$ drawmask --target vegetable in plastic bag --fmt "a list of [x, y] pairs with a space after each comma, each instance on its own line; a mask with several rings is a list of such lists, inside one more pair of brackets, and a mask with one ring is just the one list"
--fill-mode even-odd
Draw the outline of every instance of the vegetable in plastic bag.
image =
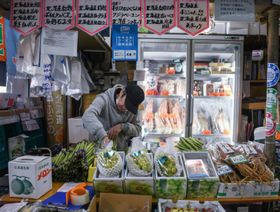
[[97, 159], [97, 167], [102, 175], [107, 176], [117, 176], [122, 170], [122, 159], [119, 153], [115, 151], [112, 150], [108, 151], [106, 150], [99, 153]]

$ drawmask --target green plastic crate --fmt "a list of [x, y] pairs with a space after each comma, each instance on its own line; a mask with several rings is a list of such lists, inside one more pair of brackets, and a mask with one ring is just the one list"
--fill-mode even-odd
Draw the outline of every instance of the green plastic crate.
[[23, 132], [21, 124], [21, 122], [16, 122], [16, 123], [4, 125], [5, 130], [5, 134], [6, 138], [8, 138], [16, 136], [22, 134]]
[[5, 134], [5, 130], [4, 126], [0, 126], [0, 169], [6, 169], [8, 166], [8, 152], [6, 138]]
[[43, 135], [41, 133], [40, 135], [30, 136], [27, 138], [25, 138], [25, 150], [26, 152], [33, 148], [38, 147], [38, 148], [40, 147], [44, 147], [44, 140], [45, 140]]

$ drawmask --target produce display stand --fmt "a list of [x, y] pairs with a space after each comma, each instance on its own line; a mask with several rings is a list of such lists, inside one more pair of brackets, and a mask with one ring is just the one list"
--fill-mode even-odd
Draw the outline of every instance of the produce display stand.
[[[280, 196], [276, 196], [278, 197], [268, 197], [248, 198], [197, 198], [187, 199], [190, 200], [196, 200], [201, 202], [206, 201], [217, 201], [221, 203], [233, 203], [231, 204], [238, 203], [247, 203], [262, 202], [267, 203], [276, 201], [280, 201]], [[35, 202], [39, 200], [43, 201], [44, 200], [48, 198], [57, 192], [57, 190], [65, 183], [53, 183], [53, 188], [39, 199], [25, 199], [28, 200], [30, 202]], [[22, 201], [22, 198], [15, 198], [9, 197], [9, 194], [6, 194], [1, 197], [0, 196], [0, 201], [5, 203], [9, 203], [18, 202]], [[153, 203], [156, 203], [158, 199], [154, 198], [153, 198]], [[99, 198], [97, 198], [96, 201], [99, 202]], [[88, 183], [88, 185], [92, 185], [92, 183]]]

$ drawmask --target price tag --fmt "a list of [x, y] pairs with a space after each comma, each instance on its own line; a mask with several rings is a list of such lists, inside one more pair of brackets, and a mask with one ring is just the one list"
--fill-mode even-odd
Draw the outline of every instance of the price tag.
[[228, 154], [234, 153], [234, 151], [228, 144], [220, 143], [218, 144], [217, 145], [223, 153]]
[[230, 157], [231, 162], [235, 165], [242, 163], [244, 163], [248, 162], [246, 158], [242, 155], [240, 155], [242, 154]]
[[242, 147], [244, 151], [246, 154], [247, 155], [256, 155], [257, 153], [255, 149], [253, 147], [249, 145], [242, 145]]
[[224, 165], [220, 167], [218, 169], [217, 167], [217, 172], [218, 176], [220, 176], [228, 174], [233, 173], [233, 172], [232, 168], [227, 165]]

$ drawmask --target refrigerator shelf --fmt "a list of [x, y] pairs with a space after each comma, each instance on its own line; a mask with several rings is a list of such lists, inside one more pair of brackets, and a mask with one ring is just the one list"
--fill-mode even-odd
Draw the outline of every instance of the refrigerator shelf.
[[214, 137], [225, 138], [229, 138], [233, 135], [231, 134], [212, 134], [208, 135], [200, 134], [194, 134], [191, 136], [196, 137]]
[[194, 79], [203, 79], [205, 80], [213, 78], [219, 78], [226, 77], [230, 78], [228, 77], [232, 78], [235, 77], [235, 73], [230, 73], [226, 74], [208, 74], [202, 75], [198, 74], [194, 74]]
[[178, 99], [182, 100], [186, 99], [182, 96], [178, 95], [161, 96], [162, 95], [146, 95], [145, 98], [150, 99], [148, 98], [153, 99], [158, 99], [156, 98], [162, 99], [160, 98], [167, 99], [169, 98], [174, 99]]
[[150, 72], [145, 75], [147, 76], [159, 76], [157, 77], [164, 79], [162, 78], [167, 79], [185, 79], [186, 77], [182, 74], [176, 74], [170, 75], [172, 74], [159, 73], [155, 72], [155, 73]]
[[194, 99], [218, 99], [229, 100], [233, 100], [233, 96], [194, 96]]
[[166, 134], [152, 133], [147, 133], [147, 134], [143, 136], [146, 138], [150, 138], [161, 137], [165, 138], [170, 137], [183, 137], [183, 133], [179, 134]]

